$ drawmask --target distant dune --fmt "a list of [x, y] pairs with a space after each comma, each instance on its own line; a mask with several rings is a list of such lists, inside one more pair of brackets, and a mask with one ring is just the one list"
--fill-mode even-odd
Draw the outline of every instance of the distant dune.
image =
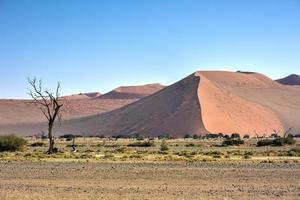
[[97, 92], [92, 92], [88, 93], [83, 93], [75, 94], [67, 96], [63, 96], [62, 98], [70, 100], [77, 99], [82, 99], [91, 98], [95, 98], [101, 96], [101, 93]]
[[137, 99], [145, 97], [160, 90], [166, 87], [160, 84], [156, 83], [157, 84], [150, 84], [139, 86], [122, 86], [115, 89], [103, 95], [98, 97], [98, 98], [103, 99]]
[[[166, 135], [182, 136], [188, 134], [224, 133], [229, 134], [233, 133], [248, 134], [252, 136], [259, 135], [268, 135], [273, 134], [274, 130], [284, 132], [287, 128], [293, 127], [293, 133], [300, 133], [300, 87], [296, 87], [280, 84], [261, 74], [247, 72], [203, 71], [198, 71], [172, 85], [167, 87], [139, 100], [116, 109], [109, 112], [83, 117], [65, 120], [60, 128], [56, 127], [56, 134], [71, 133], [79, 133], [87, 135], [99, 135], [136, 134], [151, 136]], [[45, 124], [39, 123], [31, 124], [27, 124], [8, 126], [3, 125], [1, 128], [1, 134], [9, 130], [21, 134], [27, 134], [36, 132], [45, 129]], [[127, 91], [122, 89], [121, 91], [126, 93]], [[101, 96], [95, 99], [101, 99]]]
[[[125, 98], [97, 98], [101, 96], [99, 92], [75, 94], [75, 95], [64, 96], [60, 99], [64, 102], [63, 113], [63, 117], [65, 120], [75, 118], [87, 116], [111, 111], [138, 100], [143, 93], [142, 97], [151, 94], [151, 91], [147, 88], [143, 91], [144, 86], [134, 86], [135, 90], [139, 93], [134, 97], [135, 91], [131, 90], [132, 98], [127, 97]], [[44, 117], [35, 103], [31, 100], [15, 100], [0, 100], [0, 133], [13, 132], [18, 133], [23, 131], [23, 129], [15, 131], [15, 126], [26, 124], [44, 123], [45, 121]], [[4, 131], [4, 127], [9, 128]], [[152, 85], [158, 85], [157, 83]], [[158, 90], [153, 90], [154, 92]]]
[[292, 74], [284, 78], [276, 80], [279, 83], [286, 85], [300, 85], [300, 76], [296, 74]]

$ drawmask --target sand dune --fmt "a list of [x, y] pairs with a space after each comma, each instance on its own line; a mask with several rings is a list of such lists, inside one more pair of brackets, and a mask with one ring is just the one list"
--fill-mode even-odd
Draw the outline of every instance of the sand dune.
[[286, 85], [300, 85], [300, 76], [296, 74], [292, 74], [284, 78], [276, 80], [279, 83]]
[[[270, 135], [275, 130], [282, 132], [288, 128], [293, 127], [293, 133], [300, 133], [300, 88], [292, 86], [282, 85], [261, 74], [245, 72], [203, 71], [199, 71], [172, 85], [137, 101], [109, 112], [80, 118], [65, 120], [60, 128], [56, 128], [56, 134], [69, 133], [79, 133], [89, 135], [102, 135], [134, 134], [138, 133], [142, 135], [154, 136], [164, 134], [179, 136], [190, 134], [223, 133], [228, 134], [235, 133], [255, 135]], [[35, 124], [26, 124], [11, 126], [2, 126], [1, 129], [6, 131], [10, 130], [19, 133], [26, 134], [39, 131], [45, 128], [45, 125], [41, 123]]]
[[102, 94], [98, 92], [92, 92], [88, 93], [82, 93], [76, 94], [65, 96], [62, 97], [62, 98], [70, 100], [79, 99], [95, 98], [101, 96]]
[[99, 97], [101, 99], [137, 99], [145, 97], [160, 90], [166, 87], [160, 84], [156, 83], [154, 84], [148, 84], [140, 86], [122, 86], [115, 89]]
[[[143, 86], [132, 86], [136, 90], [131, 90], [132, 98], [129, 97], [125, 98], [97, 98], [101, 96], [101, 94], [97, 92], [87, 93], [82, 93], [73, 95], [65, 96], [61, 98], [64, 104], [63, 111], [63, 115], [65, 120], [97, 114], [106, 112], [111, 111], [138, 100], [142, 96], [146, 96], [158, 90], [158, 84], [149, 84], [150, 88]], [[31, 100], [15, 100], [0, 100], [0, 128], [4, 126], [12, 127], [16, 125], [25, 124], [32, 124], [36, 123], [45, 122], [44, 116], [41, 114], [40, 110], [35, 103]], [[126, 86], [125, 88], [130, 88], [130, 86]], [[137, 93], [136, 97], [133, 95]], [[4, 132], [0, 130], [1, 133]]]

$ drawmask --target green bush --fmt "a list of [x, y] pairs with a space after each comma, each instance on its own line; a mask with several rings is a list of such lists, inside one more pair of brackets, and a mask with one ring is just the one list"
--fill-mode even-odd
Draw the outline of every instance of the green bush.
[[290, 149], [287, 153], [288, 156], [300, 156], [300, 147], [297, 147]]
[[238, 146], [245, 143], [244, 142], [244, 141], [240, 139], [234, 139], [231, 138], [227, 139], [222, 142], [222, 146]]
[[164, 152], [169, 150], [169, 148], [165, 142], [166, 141], [163, 141], [160, 147], [160, 149], [163, 153]]
[[20, 150], [26, 145], [27, 141], [25, 139], [17, 137], [18, 136], [12, 135], [3, 135], [5, 136], [0, 136], [0, 152], [5, 151], [13, 151]]
[[268, 139], [261, 140], [257, 142], [257, 146], [270, 146], [268, 145], [277, 146], [282, 146], [287, 144], [288, 145], [296, 144], [294, 143], [296, 142], [293, 137], [288, 137], [286, 138], [276, 138], [272, 140]]
[[239, 139], [240, 138], [240, 134], [236, 133], [233, 133], [231, 136], [231, 138], [235, 138]]
[[147, 142], [137, 142], [126, 145], [129, 147], [151, 147], [155, 146], [153, 142], [145, 141]]
[[257, 142], [257, 146], [268, 146], [273, 144], [273, 140], [267, 139], [262, 139], [264, 140], [260, 140]]

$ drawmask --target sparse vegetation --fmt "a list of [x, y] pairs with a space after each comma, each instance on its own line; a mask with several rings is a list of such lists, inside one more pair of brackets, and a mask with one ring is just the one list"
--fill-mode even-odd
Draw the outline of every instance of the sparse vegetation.
[[[236, 138], [219, 138], [209, 139], [203, 138], [195, 140], [173, 139], [155, 139], [144, 138], [143, 142], [135, 138], [123, 138], [116, 140], [108, 137], [104, 138], [94, 137], [77, 138], [76, 143], [76, 151], [72, 151], [73, 144], [63, 139], [57, 140], [56, 144], [59, 149], [58, 153], [50, 155], [44, 154], [47, 147], [42, 144], [43, 140], [37, 141], [34, 137], [26, 138], [29, 144], [26, 148], [26, 152], [8, 153], [4, 152], [0, 154], [1, 159], [42, 159], [46, 160], [59, 159], [67, 160], [69, 159], [98, 161], [107, 160], [129, 161], [129, 159], [155, 161], [187, 161], [212, 162], [217, 162], [248, 161], [251, 157], [251, 162], [263, 157], [275, 159], [281, 157], [295, 159], [294, 157], [299, 157], [299, 140], [295, 138], [296, 144], [291, 144], [289, 150], [285, 147], [277, 146], [273, 146], [273, 139], [267, 139], [271, 141], [272, 149], [269, 149], [269, 145], [256, 147], [257, 140], [256, 138], [244, 140]], [[240, 144], [244, 147], [239, 147]]]
[[257, 143], [257, 145], [258, 147], [263, 146], [268, 146], [273, 144], [273, 140], [269, 139], [262, 139], [264, 140], [259, 140]]
[[193, 143], [189, 143], [184, 146], [186, 147], [195, 147], [195, 144]]
[[244, 144], [244, 141], [240, 139], [234, 139], [230, 138], [228, 139], [227, 139], [222, 142], [222, 146], [238, 146]]
[[126, 145], [129, 147], [151, 147], [155, 146], [153, 142], [145, 141], [147, 142], [137, 142]]
[[268, 146], [272, 145], [273, 146], [277, 146], [292, 145], [296, 143], [295, 139], [294, 138], [290, 136], [291, 137], [289, 137], [284, 138], [278, 137], [274, 139], [266, 139], [260, 140], [257, 142], [257, 146]]
[[40, 147], [45, 146], [45, 143], [43, 142], [35, 142], [30, 145], [32, 147]]
[[7, 151], [15, 151], [20, 150], [26, 145], [27, 141], [25, 139], [18, 137], [14, 135], [3, 135], [5, 136], [0, 136], [0, 152]]

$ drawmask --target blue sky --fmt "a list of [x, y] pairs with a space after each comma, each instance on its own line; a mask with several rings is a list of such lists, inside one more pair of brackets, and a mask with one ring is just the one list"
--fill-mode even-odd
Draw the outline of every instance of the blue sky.
[[165, 84], [171, 84], [198, 70], [244, 70], [261, 72], [273, 78], [278, 78], [293, 73], [300, 73], [300, 0], [263, 0], [235, 1], [209, 0], [205, 1], [197, 0], [104, 0], [95, 1], [89, 0], [82, 1], [74, 0], [34, 0], [0, 0], [0, 98], [29, 98], [26, 94], [27, 88], [26, 78], [34, 76], [42, 78], [45, 83], [49, 88], [54, 87], [57, 81], [62, 81], [62, 94], [68, 94], [92, 91], [106, 92], [120, 85], [134, 85], [158, 82]]

